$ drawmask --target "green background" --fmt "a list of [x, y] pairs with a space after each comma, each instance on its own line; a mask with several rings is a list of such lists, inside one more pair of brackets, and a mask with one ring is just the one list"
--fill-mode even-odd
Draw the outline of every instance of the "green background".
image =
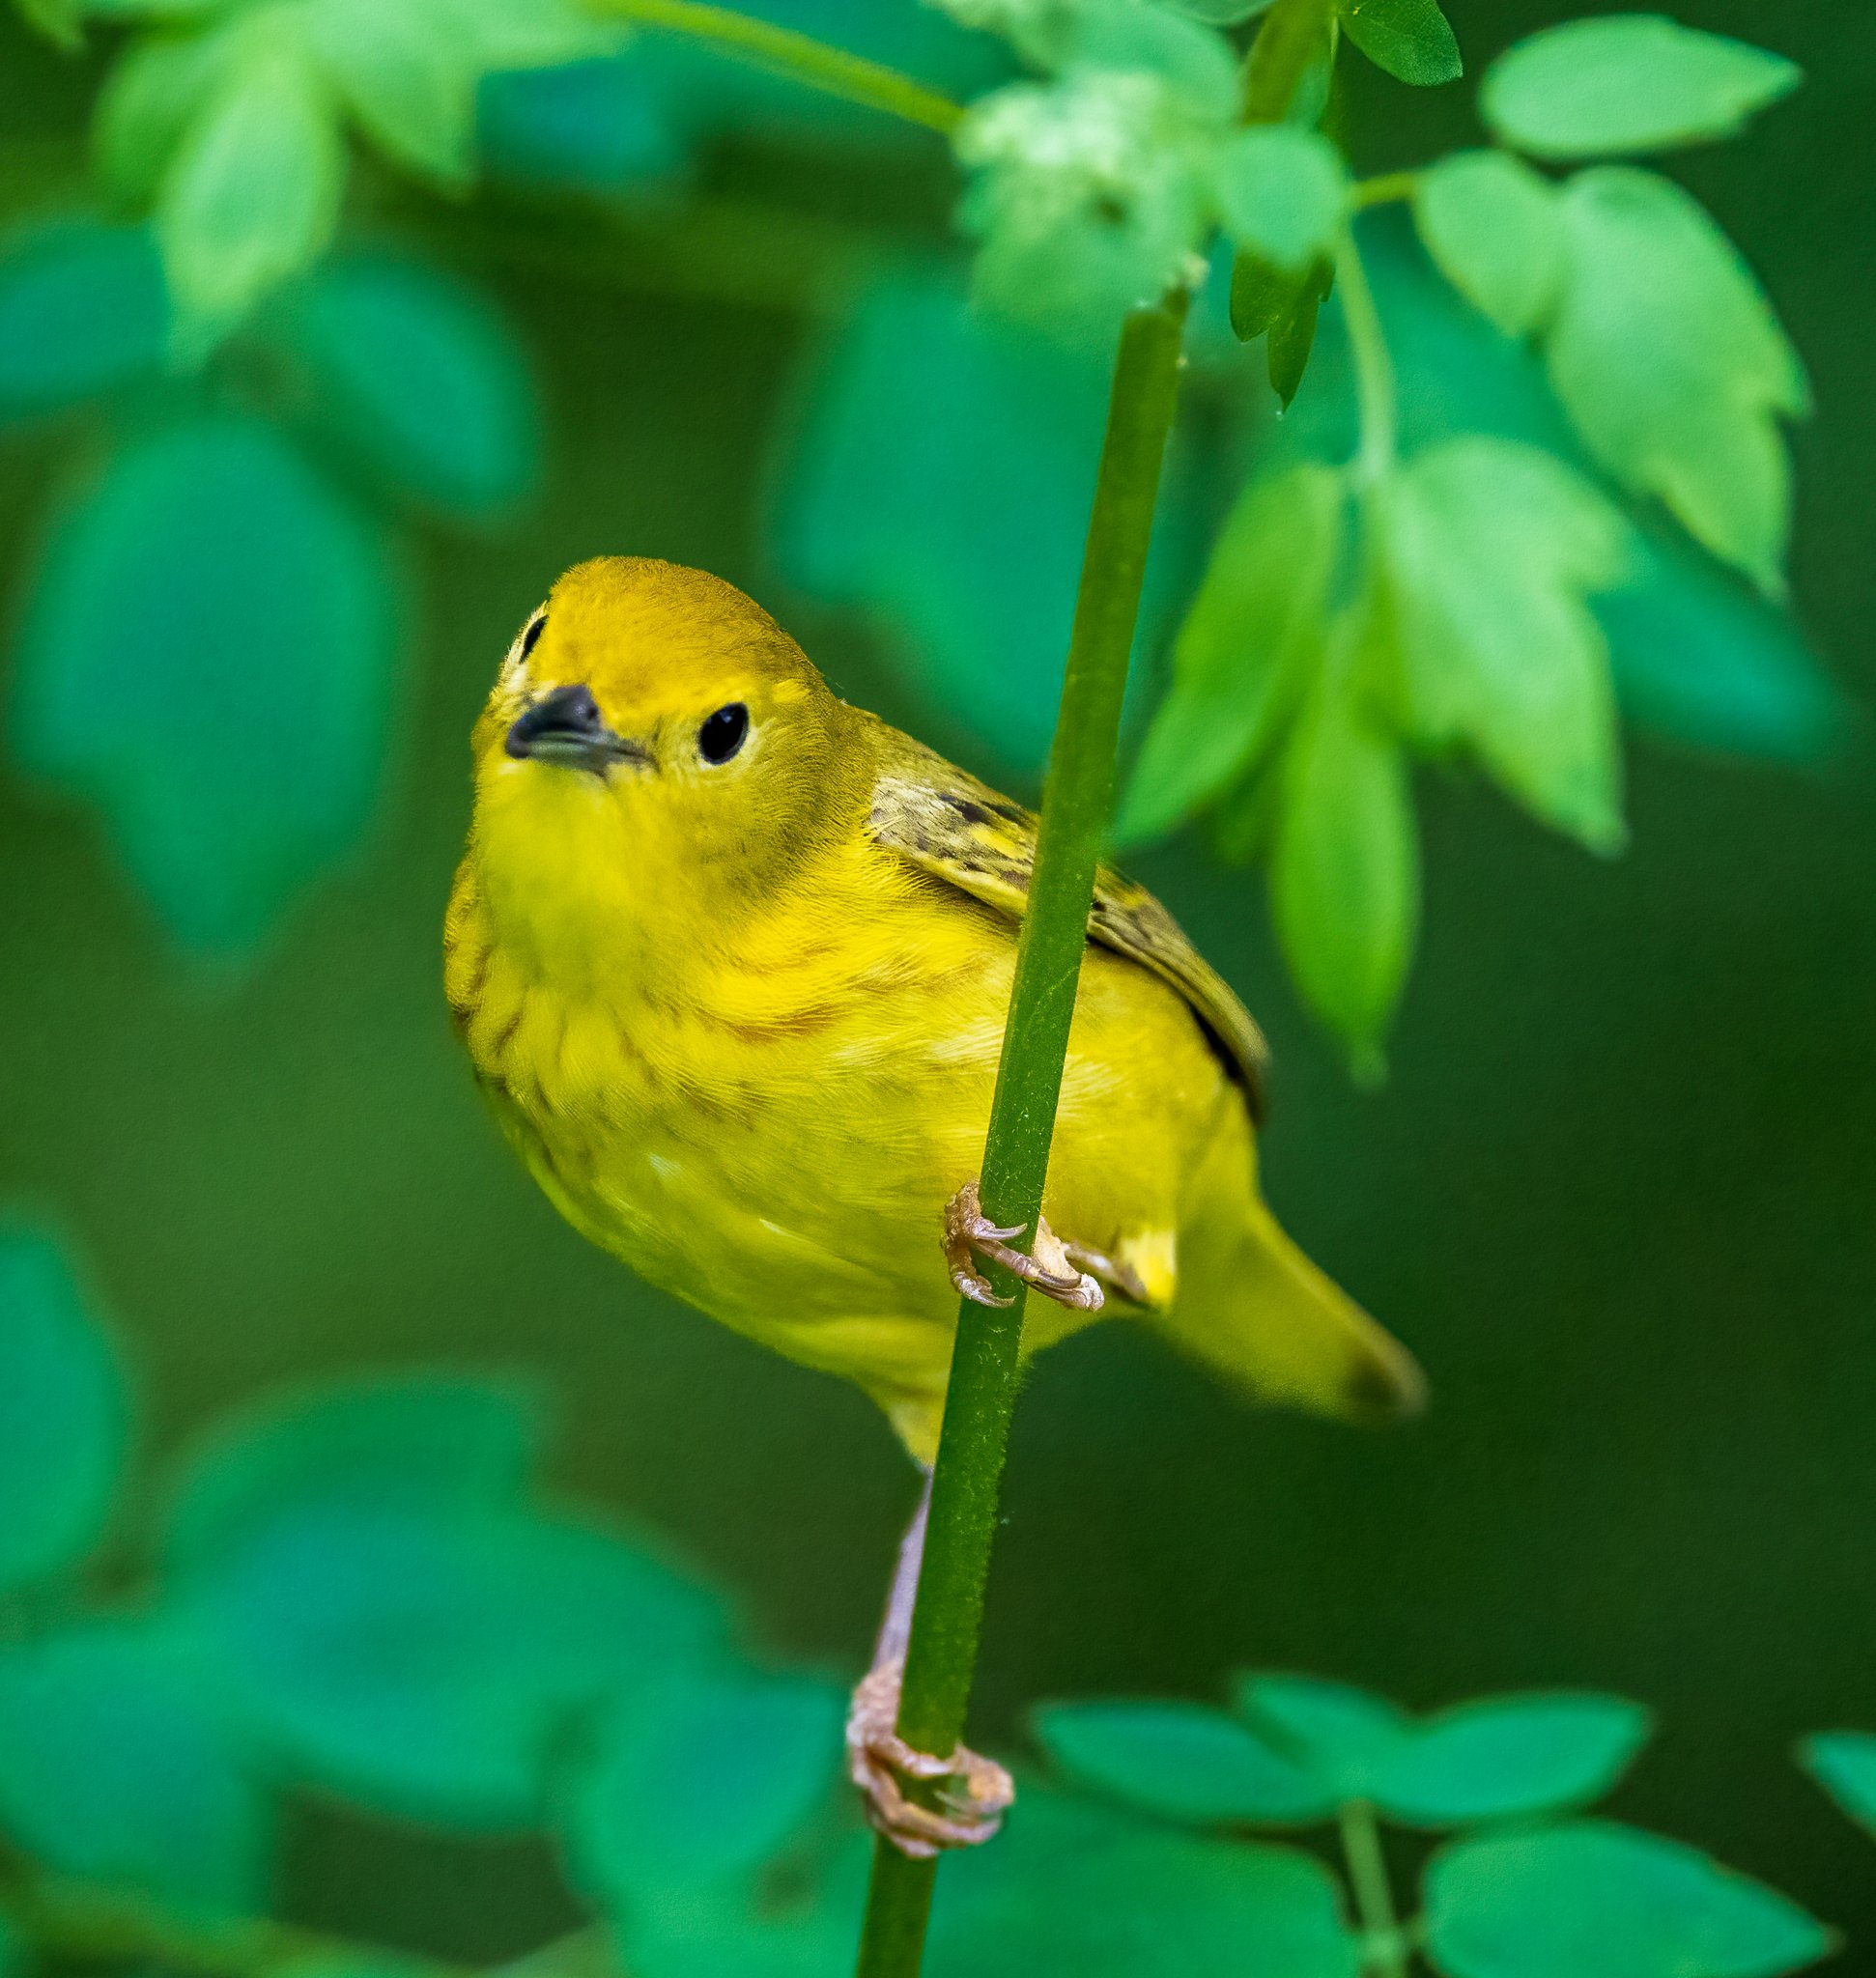
[[[1359, 1094], [1293, 1001], [1254, 885], [1186, 842], [1134, 862], [1267, 1024], [1278, 1064], [1266, 1156], [1270, 1194], [1297, 1236], [1424, 1358], [1436, 1399], [1422, 1425], [1377, 1438], [1240, 1410], [1145, 1341], [1103, 1327], [1040, 1363], [1019, 1414], [980, 1694], [982, 1739], [1010, 1739], [1033, 1698], [1115, 1691], [1216, 1694], [1229, 1668], [1253, 1661], [1353, 1678], [1419, 1706], [1528, 1683], [1606, 1686], [1651, 1702], [1664, 1729], [1616, 1810], [1711, 1848], [1842, 1927], [1876, 1970], [1876, 1856], [1787, 1763], [1801, 1731], [1876, 1721], [1876, 809], [1866, 753], [1856, 740], [1835, 771], [1809, 777], [1637, 749], [1630, 856], [1598, 865], [1470, 787], [1429, 786], [1426, 937], [1381, 1092]], [[621, 551], [707, 565], [776, 608], [849, 696], [913, 720], [875, 640], [776, 586], [757, 527], [776, 431], [814, 325], [784, 309], [700, 299], [674, 284], [518, 268], [456, 214], [448, 232], [518, 322], [546, 381], [553, 446], [544, 494], [518, 525], [480, 538], [422, 537], [412, 551], [424, 629], [390, 791], [369, 842], [239, 980], [195, 976], [173, 962], [88, 820], [0, 781], [0, 1193], [47, 1207], [80, 1244], [139, 1367], [154, 1466], [201, 1420], [284, 1380], [359, 1366], [458, 1363], [537, 1369], [563, 1398], [565, 1484], [611, 1504], [739, 1592], [759, 1638], [807, 1661], [857, 1672], [915, 1479], [859, 1396], [765, 1355], [640, 1286], [559, 1225], [484, 1118], [447, 1029], [438, 984], [438, 923], [467, 813], [466, 733], [511, 630], [568, 561]], [[1822, 412], [1800, 436], [1795, 606], [1854, 697], [1869, 700], [1876, 314], [1875, 20], [1827, 0], [1752, 5], [1685, 7], [1690, 22], [1770, 41], [1806, 66], [1807, 88], [1748, 140], [1681, 164], [1759, 268], [1811, 369]], [[526, 1850], [393, 1836], [311, 1812], [295, 1850], [295, 1910], [331, 1925], [470, 1957], [521, 1951], [563, 1916], [550, 1869]], [[1380, 170], [1469, 137], [1468, 92], [1419, 98], [1361, 73], [1352, 113], [1360, 163]], [[0, 124], [28, 140], [76, 129], [92, 76], [0, 25]], [[31, 437], [0, 451], [0, 584], [21, 595], [64, 447]], [[851, 174], [725, 148], [710, 172], [812, 213], [855, 204]], [[940, 165], [864, 174], [867, 215], [930, 230], [950, 196]], [[1453, 11], [1472, 69], [1555, 9], [1463, 0]]]

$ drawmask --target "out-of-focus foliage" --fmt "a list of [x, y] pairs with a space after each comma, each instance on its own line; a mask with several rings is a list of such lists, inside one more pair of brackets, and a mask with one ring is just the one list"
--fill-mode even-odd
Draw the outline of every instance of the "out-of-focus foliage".
[[[121, 1458], [124, 1406], [113, 1357], [54, 1243], [11, 1236], [0, 1261], [0, 1392], [39, 1431], [47, 1473], [90, 1463], [82, 1511], [51, 1527], [29, 1490], [0, 1487], [0, 1534], [64, 1583], [0, 1643], [0, 1831], [35, 1865], [26, 1882], [0, 1883], [0, 1909], [52, 1948], [91, 1911], [123, 1919], [126, 1895], [155, 1899], [172, 1936], [206, 1916], [265, 1916], [275, 1897], [281, 1789], [315, 1787], [359, 1808], [460, 1832], [530, 1829], [554, 1835], [571, 1882], [614, 1933], [623, 1968], [646, 1978], [835, 1978], [851, 1960], [868, 1846], [840, 1779], [842, 1688], [825, 1678], [764, 1669], [740, 1650], [720, 1602], [646, 1546], [540, 1495], [541, 1409], [526, 1389], [414, 1374], [310, 1390], [251, 1410], [205, 1439], [172, 1484], [156, 1546], [101, 1593], [83, 1568]], [[1829, 1935], [1792, 1904], [1676, 1843], [1604, 1823], [1550, 1818], [1606, 1794], [1646, 1738], [1646, 1713], [1616, 1697], [1564, 1693], [1487, 1699], [1420, 1718], [1352, 1686], [1286, 1675], [1239, 1678], [1231, 1712], [1162, 1701], [1062, 1703], [1037, 1710], [1035, 1735], [1059, 1783], [1028, 1775], [1007, 1839], [953, 1865], [940, 1886], [928, 1967], [939, 1978], [1071, 1966], [1095, 1978], [1157, 1969], [1219, 1978], [1250, 1966], [1306, 1978], [1356, 1978], [1365, 1957], [1340, 1879], [1313, 1854], [1242, 1837], [1244, 1825], [1316, 1826], [1368, 1807], [1409, 1828], [1469, 1830], [1432, 1856], [1426, 1880], [1428, 1952], [1446, 1978], [1542, 1978], [1593, 1965], [1631, 1978], [1774, 1977], [1823, 1955]], [[48, 1909], [32, 1893], [40, 1873], [80, 1882]], [[384, 1955], [363, 1945], [325, 1953], [347, 1968], [372, 1968]]]
[[[1340, 42], [1409, 86], [1452, 84], [1464, 64], [1436, 0], [1360, 0], [1279, 9], [1144, 0], [953, 0], [943, 11], [774, 0], [767, 16], [960, 90], [958, 226], [976, 245], [967, 305], [952, 264], [907, 244], [847, 284], [775, 471], [768, 527], [778, 569], [797, 590], [866, 614], [931, 717], [1019, 775], [1044, 757], [1118, 314], [1205, 273], [1241, 339], [1258, 339], [1291, 426], [1273, 442], [1247, 366], [1200, 331], [1141, 624], [1144, 661], [1192, 601], [1119, 822], [1123, 845], [1208, 811], [1222, 854], [1267, 864], [1276, 928], [1304, 996], [1372, 1069], [1414, 953], [1421, 890], [1412, 773], [1422, 760], [1474, 763], [1533, 814], [1605, 854], [1624, 842], [1619, 709], [1700, 744], [1796, 757], [1818, 752], [1837, 709], [1792, 629], [1737, 593], [1721, 565], [1779, 595], [1790, 507], [1782, 422], [1806, 410], [1805, 375], [1752, 277], [1711, 218], [1672, 182], [1617, 158], [1734, 133], [1797, 82], [1783, 58], [1647, 15], [1575, 22], [1519, 43], [1484, 76], [1480, 109], [1502, 149], [1451, 155], [1391, 184], [1359, 188], [1323, 126]], [[104, 811], [126, 863], [185, 947], [241, 953], [370, 827], [394, 729], [396, 656], [410, 622], [378, 507], [483, 526], [511, 513], [536, 479], [538, 438], [524, 359], [472, 296], [381, 244], [332, 255], [355, 135], [384, 165], [460, 197], [487, 164], [505, 185], [657, 200], [680, 241], [696, 147], [717, 131], [806, 130], [848, 148], [886, 140], [877, 111], [827, 102], [679, 35], [626, 33], [563, 0], [243, 0], [182, 13], [93, 0], [94, 14], [129, 22], [98, 102], [95, 154], [108, 199], [150, 214], [150, 232], [73, 224], [22, 237], [0, 275], [0, 415], [109, 406], [117, 452], [55, 533], [26, 634], [14, 747], [21, 761]], [[1397, 237], [1365, 208], [1404, 197], [1448, 291], [1407, 280]], [[157, 568], [176, 596], [131, 683], [117, 655]], [[241, 701], [231, 689], [260, 648], [281, 657]], [[1519, 158], [1589, 162], [1560, 182]]]

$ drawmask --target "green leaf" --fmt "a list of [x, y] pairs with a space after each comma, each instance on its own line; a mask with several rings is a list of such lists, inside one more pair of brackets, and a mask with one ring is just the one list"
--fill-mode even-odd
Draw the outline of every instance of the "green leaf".
[[540, 1400], [531, 1388], [437, 1375], [384, 1375], [270, 1398], [232, 1421], [223, 1421], [187, 1464], [165, 1522], [164, 1556], [172, 1572], [213, 1570], [219, 1559], [308, 1496], [327, 1503], [392, 1503], [475, 1514], [519, 1505], [539, 1460], [543, 1433]]
[[1285, 125], [1266, 125], [1236, 131], [1219, 150], [1215, 165], [1217, 192], [1227, 230], [1240, 247], [1251, 250], [1281, 270], [1298, 273], [1330, 247], [1347, 212], [1350, 181], [1339, 151], [1321, 133]]
[[1234, 257], [1229, 308], [1231, 325], [1239, 342], [1249, 342], [1267, 331], [1278, 319], [1292, 309], [1304, 289], [1309, 275], [1287, 274], [1258, 255], [1241, 251]]
[[815, 1681], [697, 1671], [637, 1686], [611, 1703], [598, 1727], [594, 1749], [575, 1786], [568, 1825], [578, 1865], [606, 1907], [629, 1916], [636, 1896], [691, 1889], [712, 1902], [779, 1854], [817, 1810], [832, 1803], [835, 1782], [842, 1772], [844, 1696], [835, 1685]]
[[1288, 411], [1302, 382], [1313, 348], [1321, 303], [1329, 295], [1333, 282], [1333, 264], [1326, 259], [1316, 262], [1297, 279], [1267, 275], [1255, 257], [1240, 255], [1235, 266], [1231, 314], [1235, 330], [1244, 340], [1267, 327], [1266, 364], [1269, 381], [1283, 410]]
[[365, 1807], [470, 1831], [510, 1829], [541, 1819], [549, 1764], [577, 1720], [618, 1684], [653, 1680], [716, 1649], [723, 1624], [714, 1603], [645, 1554], [605, 1533], [571, 1524], [422, 1504], [394, 1492], [380, 1499], [310, 1496], [293, 1503], [183, 1582], [177, 1605], [206, 1664], [257, 1738], [301, 1775]]
[[1232, 1690], [1234, 1710], [1265, 1742], [1312, 1773], [1335, 1800], [1369, 1796], [1374, 1782], [1408, 1735], [1410, 1720], [1398, 1705], [1356, 1686], [1324, 1679], [1252, 1672], [1236, 1678]]
[[1522, 40], [1491, 67], [1481, 87], [1480, 107], [1485, 122], [1503, 141], [1537, 156], [1559, 159], [1652, 151], [1735, 134], [1757, 112], [1795, 90], [1803, 71], [1783, 58], [1734, 40], [1684, 27], [1656, 14], [1623, 14], [1569, 21]]
[[99, 91], [93, 119], [92, 145], [103, 183], [120, 200], [137, 205], [152, 197], [185, 134], [206, 106], [227, 71], [239, 38], [230, 31], [147, 35], [128, 43], [119, 55]]
[[107, 1623], [0, 1650], [0, 1823], [22, 1847], [58, 1873], [134, 1887], [170, 1902], [249, 1912], [264, 1907], [273, 1838], [271, 1814], [217, 1710], [215, 1696], [174, 1645], [148, 1623]]
[[307, 35], [324, 70], [362, 130], [396, 163], [451, 189], [466, 189], [473, 175], [477, 50], [439, 8], [413, 4], [385, 5], [384, 0], [318, 0], [307, 16]]
[[1367, 58], [1392, 76], [1414, 86], [1434, 86], [1459, 79], [1464, 69], [1454, 32], [1435, 0], [1340, 0], [1339, 18], [1349, 37]]
[[308, 374], [325, 425], [392, 489], [425, 506], [470, 519], [492, 519], [515, 508], [536, 481], [541, 448], [540, 420], [526, 353], [478, 290], [419, 265], [384, 255], [357, 255], [328, 263], [285, 301], [278, 331]]
[[[1039, 772], [1049, 747], [1088, 518], [1087, 501], [1101, 449], [1111, 353], [1086, 356], [972, 307], [961, 290], [930, 276], [893, 275], [863, 290], [813, 371], [800, 414], [782, 429], [768, 524], [774, 561], [788, 585], [811, 598], [861, 611], [878, 629], [887, 661], [926, 720], [1015, 774]], [[1191, 455], [1177, 438], [1171, 446], [1145, 582], [1137, 645], [1143, 656], [1168, 634], [1195, 580], [1212, 523]]]
[[238, 321], [264, 293], [310, 264], [326, 249], [336, 224], [347, 168], [337, 110], [294, 14], [272, 8], [245, 16], [208, 103], [190, 127], [163, 178], [155, 220], [173, 297], [201, 339]]
[[1784, 1896], [1725, 1869], [1691, 1848], [1612, 1823], [1579, 1822], [1457, 1842], [1434, 1857], [1425, 1880], [1428, 1955], [1446, 1978], [1774, 1978], [1823, 1958], [1833, 1947], [1831, 1934]]
[[0, 1594], [69, 1565], [98, 1540], [123, 1471], [128, 1437], [128, 1403], [116, 1355], [59, 1247], [48, 1235], [15, 1221], [0, 1221]]
[[285, 900], [357, 841], [374, 805], [389, 719], [395, 630], [393, 580], [380, 538], [275, 432], [258, 420], [216, 414], [145, 433], [127, 443], [59, 524], [38, 576], [16, 671], [14, 744], [23, 766], [95, 801], [109, 820], [124, 859], [181, 945], [223, 954], [250, 949]]
[[1220, 27], [1237, 25], [1268, 10], [1272, 0], [1170, 0], [1180, 12], [1208, 24]]
[[1068, 1782], [1160, 1818], [1204, 1824], [1234, 1823], [1311, 1823], [1330, 1816], [1336, 1802], [1305, 1769], [1271, 1749], [1230, 1715], [1193, 1702], [1119, 1700], [1044, 1705], [1032, 1714], [1038, 1744]]
[[161, 367], [165, 353], [169, 315], [160, 266], [148, 232], [81, 220], [41, 228], [12, 239], [0, 260], [0, 419], [55, 410], [111, 390]]
[[1370, 1795], [1387, 1818], [1411, 1826], [1439, 1827], [1556, 1810], [1592, 1801], [1613, 1789], [1649, 1735], [1650, 1717], [1642, 1708], [1618, 1697], [1559, 1693], [1490, 1698], [1453, 1708], [1416, 1722], [1408, 1738], [1375, 1773]]
[[1778, 591], [1789, 520], [1789, 469], [1777, 419], [1806, 410], [1807, 391], [1800, 363], [1749, 271], [1705, 212], [1679, 187], [1652, 174], [1613, 166], [1580, 173], [1564, 190], [1563, 207], [1570, 241], [1570, 273], [1546, 345], [1552, 383], [1590, 450], [1604, 466], [1636, 491], [1659, 495], [1697, 540], [1771, 591]]
[[1369, 716], [1347, 673], [1352, 658], [1373, 636], [1353, 608], [1330, 631], [1330, 672], [1304, 710], [1282, 764], [1281, 806], [1271, 852], [1270, 881], [1276, 928], [1287, 961], [1307, 1003], [1350, 1044], [1359, 1073], [1371, 1077], [1379, 1071], [1379, 1044], [1404, 984], [1419, 913], [1418, 843], [1407, 771], [1399, 748]]
[[1260, 1844], [1223, 1842], [1146, 1824], [1097, 1805], [1063, 1798], [1026, 1781], [1006, 1834], [992, 1847], [958, 1855], [938, 1879], [926, 1965], [930, 1978], [1035, 1978], [1037, 1973], [1074, 1973], [1076, 1978], [1136, 1978], [1146, 1972], [1178, 1973], [1180, 1978], [1242, 1978], [1247, 1971], [1292, 1978], [1354, 1978], [1360, 1966], [1359, 1945], [1343, 1919], [1339, 1885], [1322, 1865], [1300, 1851]]
[[81, 0], [18, 0], [20, 11], [26, 20], [47, 38], [64, 49], [76, 50], [82, 45]]
[[1248, 485], [1216, 543], [1208, 569], [1176, 645], [1174, 686], [1154, 718], [1131, 776], [1115, 830], [1118, 840], [1131, 844], [1166, 832], [1241, 775], [1273, 741], [1320, 659], [1322, 619], [1344, 542], [1346, 501], [1345, 477], [1336, 469], [1310, 463]]
[[1802, 1741], [1798, 1760], [1846, 1814], [1876, 1835], [1876, 1734], [1843, 1731], [1816, 1735]]
[[1475, 151], [1453, 154], [1416, 177], [1413, 208], [1420, 234], [1435, 263], [1457, 289], [1507, 335], [1522, 336], [1544, 325], [1557, 297], [1567, 263], [1567, 243], [1555, 191], [1548, 181], [1506, 154]]
[[1623, 844], [1618, 728], [1606, 644], [1588, 599], [1618, 582], [1626, 570], [1624, 523], [1603, 497], [1551, 454], [1482, 436], [1453, 440], [1421, 453], [1397, 474], [1388, 498], [1383, 543], [1408, 715], [1414, 734], [1430, 748], [1469, 748], [1509, 793], [1546, 821], [1603, 853]]

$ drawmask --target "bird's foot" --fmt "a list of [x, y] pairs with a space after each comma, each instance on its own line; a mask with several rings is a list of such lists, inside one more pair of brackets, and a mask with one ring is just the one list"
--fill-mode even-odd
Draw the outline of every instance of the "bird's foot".
[[[855, 1689], [846, 1728], [849, 1774], [862, 1795], [869, 1823], [909, 1858], [929, 1859], [944, 1850], [980, 1845], [995, 1836], [1014, 1796], [1013, 1782], [1006, 1768], [961, 1746], [945, 1759], [914, 1750], [895, 1731], [904, 1664], [897, 1659], [877, 1664]], [[923, 1804], [908, 1794], [909, 1785], [941, 1782], [934, 1807]]]
[[976, 1265], [982, 1259], [993, 1261], [1041, 1294], [1073, 1310], [1099, 1312], [1104, 1301], [1099, 1282], [1077, 1267], [1045, 1221], [1039, 1219], [1032, 1255], [1011, 1248], [1009, 1239], [1021, 1235], [1026, 1225], [1004, 1229], [989, 1222], [981, 1212], [978, 1182], [968, 1182], [948, 1204], [943, 1244], [953, 1285], [963, 1296], [985, 1306], [1008, 1306], [1013, 1300], [997, 1295]]

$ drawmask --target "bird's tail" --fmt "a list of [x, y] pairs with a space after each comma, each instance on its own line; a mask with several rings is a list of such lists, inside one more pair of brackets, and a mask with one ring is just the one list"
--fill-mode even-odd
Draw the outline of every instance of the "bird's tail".
[[1286, 1234], [1257, 1192], [1248, 1126], [1221, 1134], [1198, 1177], [1180, 1239], [1178, 1291], [1169, 1308], [1153, 1314], [1152, 1322], [1178, 1349], [1253, 1399], [1362, 1422], [1394, 1422], [1417, 1412], [1425, 1401], [1426, 1380], [1412, 1356], [1324, 1275]]

